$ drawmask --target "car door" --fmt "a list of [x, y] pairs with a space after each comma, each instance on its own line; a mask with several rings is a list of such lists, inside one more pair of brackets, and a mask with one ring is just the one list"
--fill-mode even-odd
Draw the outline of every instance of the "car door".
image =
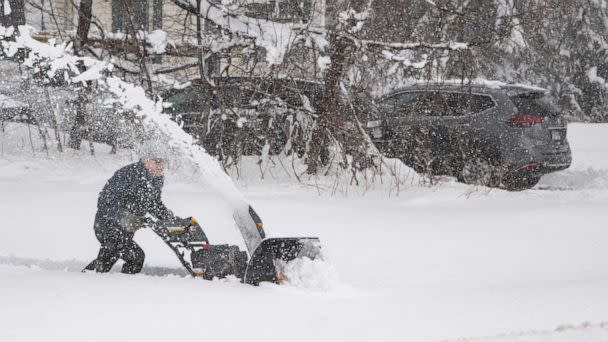
[[434, 113], [440, 110], [436, 101], [437, 93], [432, 91], [414, 90], [397, 93], [380, 100], [379, 105], [382, 125], [380, 133], [372, 128], [371, 134], [380, 151], [389, 157], [401, 158], [406, 164], [412, 167], [418, 172], [426, 172], [429, 162], [432, 158], [430, 150], [430, 140], [429, 136], [430, 126], [435, 117]]
[[434, 112], [435, 117], [430, 126], [431, 148], [433, 152], [433, 171], [437, 174], [457, 175], [462, 166], [464, 160], [472, 147], [468, 146], [477, 133], [471, 123], [474, 114], [480, 111], [480, 104], [484, 103], [484, 97], [480, 95], [467, 91], [446, 90], [439, 92], [437, 97], [438, 107], [442, 109]]
[[409, 165], [414, 167], [417, 171], [434, 174], [451, 174], [460, 169], [464, 152], [467, 148], [466, 140], [471, 136], [471, 116], [479, 110], [477, 103], [484, 101], [476, 101], [478, 95], [466, 92], [432, 89], [433, 90], [403, 92], [387, 98], [380, 103], [385, 116], [382, 135], [385, 153], [390, 156], [400, 157]]
[[446, 109], [437, 124], [438, 130], [442, 132], [442, 140], [437, 148], [439, 150], [444, 151], [442, 157], [446, 162], [442, 172], [448, 174], [458, 171], [467, 159], [484, 156], [489, 148], [489, 142], [487, 138], [488, 132], [484, 131], [483, 127], [483, 115], [490, 109], [497, 106], [491, 96], [472, 92], [473, 91], [448, 91], [444, 93], [446, 104]]

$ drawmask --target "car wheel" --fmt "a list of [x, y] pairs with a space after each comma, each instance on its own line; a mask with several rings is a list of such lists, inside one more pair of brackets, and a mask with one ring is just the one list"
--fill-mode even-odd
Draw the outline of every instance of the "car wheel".
[[529, 172], [521, 171], [523, 172], [516, 172], [512, 174], [505, 176], [502, 180], [502, 184], [504, 188], [509, 191], [520, 191], [532, 188], [537, 185], [540, 180], [541, 176], [532, 174]]
[[489, 159], [481, 157], [475, 157], [465, 162], [458, 177], [458, 180], [466, 184], [489, 186], [496, 186], [494, 174], [495, 166]]

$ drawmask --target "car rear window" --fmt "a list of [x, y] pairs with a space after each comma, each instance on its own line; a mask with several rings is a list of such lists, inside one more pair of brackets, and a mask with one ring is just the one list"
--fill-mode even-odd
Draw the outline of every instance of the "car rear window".
[[526, 113], [544, 116], [552, 115], [556, 115], [560, 113], [560, 109], [554, 104], [553, 99], [549, 96], [543, 93], [530, 93], [511, 97], [512, 101], [521, 113]]

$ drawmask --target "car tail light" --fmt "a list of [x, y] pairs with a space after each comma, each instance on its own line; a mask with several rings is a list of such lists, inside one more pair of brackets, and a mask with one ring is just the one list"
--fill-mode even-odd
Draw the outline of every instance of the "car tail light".
[[543, 116], [525, 113], [523, 114], [515, 114], [510, 117], [506, 122], [507, 125], [511, 127], [516, 127], [520, 128], [531, 127], [538, 124], [542, 124], [543, 120]]
[[535, 162], [529, 162], [531, 163], [524, 164], [519, 168], [523, 169], [537, 169], [539, 167], [539, 163]]

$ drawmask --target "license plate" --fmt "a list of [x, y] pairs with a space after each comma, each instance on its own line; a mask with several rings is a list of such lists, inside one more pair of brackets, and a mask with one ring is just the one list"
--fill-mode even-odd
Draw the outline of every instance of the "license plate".
[[373, 138], [381, 138], [383, 134], [382, 133], [382, 128], [378, 127], [377, 128], [373, 128], [371, 131], [371, 134]]
[[562, 137], [561, 132], [557, 130], [553, 130], [552, 132], [551, 130], [551, 137], [553, 141], [558, 141], [562, 139]]

